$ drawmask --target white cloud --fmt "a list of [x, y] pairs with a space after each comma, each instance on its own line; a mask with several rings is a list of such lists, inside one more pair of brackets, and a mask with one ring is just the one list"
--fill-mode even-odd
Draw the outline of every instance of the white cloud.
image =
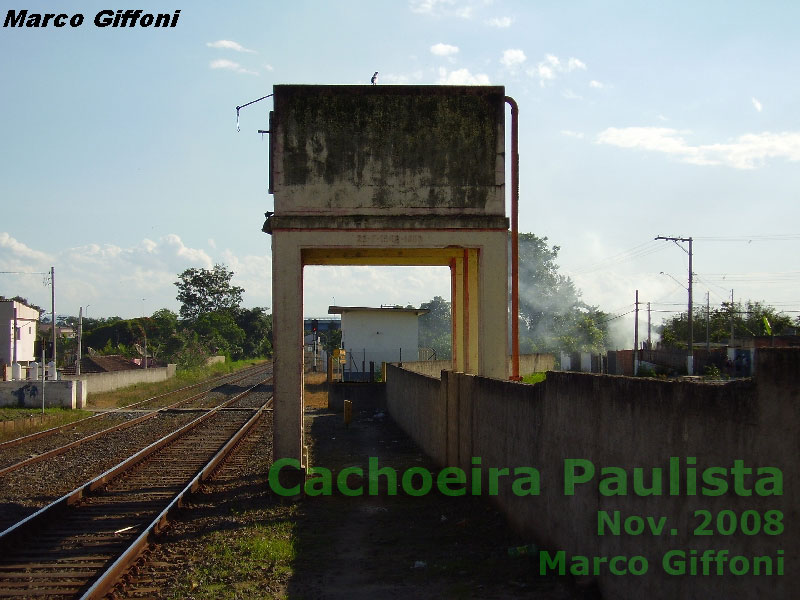
[[430, 51], [433, 55], [444, 57], [449, 57], [453, 56], [459, 52], [459, 47], [443, 43], [438, 43], [431, 46]]
[[4, 260], [14, 260], [16, 265], [23, 264], [29, 261], [39, 268], [45, 264], [53, 261], [52, 256], [44, 252], [32, 249], [25, 244], [17, 240], [6, 232], [0, 232], [0, 257]]
[[488, 20], [487, 23], [488, 25], [499, 28], [507, 28], [511, 26], [513, 22], [513, 18], [505, 16], [507, 17], [495, 17]]
[[[34, 249], [0, 231], [0, 271], [47, 272], [52, 264], [55, 268], [56, 292], [56, 309], [59, 314], [77, 314], [79, 306], [92, 304], [92, 316], [119, 315], [125, 317], [149, 314], [162, 307], [178, 310], [175, 282], [179, 273], [188, 268], [212, 268], [217, 261], [226, 264], [234, 273], [234, 283], [245, 288], [245, 306], [268, 306], [271, 301], [271, 264], [268, 256], [237, 256], [227, 250], [212, 257], [207, 249], [190, 247], [175, 233], [154, 240], [146, 238], [135, 244], [124, 246], [100, 242], [62, 249], [51, 254]], [[42, 276], [18, 276], [9, 281], [5, 295], [20, 295], [41, 306], [50, 306], [50, 287], [42, 285]]]
[[473, 74], [466, 68], [456, 70], [448, 72], [445, 68], [439, 68], [439, 78], [437, 83], [443, 85], [490, 85], [490, 81], [488, 75], [484, 74]]
[[752, 96], [751, 100], [753, 105], [757, 112], [762, 112], [763, 108], [762, 104], [759, 100]]
[[255, 72], [247, 69], [240, 65], [239, 63], [225, 59], [217, 59], [209, 63], [209, 67], [212, 69], [216, 69], [229, 70], [237, 73], [246, 74], [256, 74]]
[[207, 42], [206, 46], [213, 48], [222, 49], [227, 49], [245, 53], [257, 53], [254, 50], [246, 48], [242, 46], [238, 43], [234, 41], [228, 40], [220, 40], [213, 42]]
[[581, 96], [577, 94], [573, 91], [568, 88], [563, 90], [562, 95], [565, 98], [569, 100], [579, 100], [583, 99], [582, 96]]
[[595, 80], [591, 80], [589, 84], [591, 88], [599, 89], [603, 89], [607, 87], [607, 85], [599, 81]]
[[209, 255], [204, 250], [190, 248], [186, 246], [178, 235], [174, 234], [169, 234], [161, 239], [165, 245], [174, 251], [175, 255], [184, 259], [188, 262], [195, 265], [199, 265], [205, 268], [212, 268], [213, 262]]
[[395, 74], [391, 73], [385, 74], [381, 74], [381, 80], [388, 84], [403, 85], [411, 83], [413, 81], [421, 81], [423, 77], [423, 71], [418, 70], [408, 74]]
[[503, 55], [500, 61], [507, 68], [511, 69], [520, 65], [526, 61], [526, 57], [522, 49], [505, 49]]
[[574, 138], [578, 139], [582, 139], [586, 136], [581, 132], [577, 132], [570, 130], [561, 130], [561, 134], [565, 136]]
[[586, 70], [586, 65], [580, 60], [571, 56], [568, 60], [566, 70], [568, 72], [575, 70]]
[[274, 67], [270, 64], [266, 63], [262, 67], [268, 71], [274, 71]]
[[726, 143], [692, 145], [684, 138], [692, 132], [658, 127], [630, 127], [626, 128], [609, 128], [598, 134], [596, 142], [624, 148], [634, 148], [664, 153], [674, 156], [683, 162], [699, 165], [717, 165], [740, 169], [753, 169], [763, 166], [768, 159], [780, 158], [793, 162], [800, 162], [800, 132], [793, 132], [746, 134]]
[[564, 61], [557, 56], [552, 54], [546, 54], [543, 60], [537, 63], [536, 67], [528, 70], [528, 74], [532, 77], [538, 78], [541, 86], [543, 87], [552, 82], [561, 74], [567, 74], [577, 70], [587, 70], [586, 64], [578, 58], [571, 57]]
[[455, 16], [468, 19], [472, 17], [472, 8], [469, 2], [465, 2], [457, 0], [409, 0], [409, 6], [411, 11], [416, 13], [440, 17], [443, 16]]

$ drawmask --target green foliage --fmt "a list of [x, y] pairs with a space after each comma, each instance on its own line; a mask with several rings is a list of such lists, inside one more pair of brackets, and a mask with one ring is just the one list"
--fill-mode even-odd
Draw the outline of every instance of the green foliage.
[[[540, 238], [530, 232], [519, 235], [520, 348], [523, 353], [542, 352], [603, 351], [608, 337], [607, 314], [595, 307], [586, 304], [580, 298], [580, 293], [569, 278], [558, 273], [556, 261], [560, 247], [547, 245], [547, 238]], [[451, 357], [451, 312], [450, 303], [438, 296], [420, 306], [431, 311], [420, 317], [420, 346], [434, 348], [438, 359], [447, 359]]]
[[[713, 343], [729, 343], [732, 320], [734, 325], [734, 339], [740, 339], [767, 335], [764, 318], [769, 322], [774, 335], [792, 332], [797, 325], [792, 322], [792, 318], [780, 313], [774, 308], [763, 303], [748, 300], [745, 304], [725, 302], [719, 307], [711, 307], [708, 316], [709, 341]], [[675, 348], [686, 348], [688, 341], [688, 313], [685, 312], [665, 320], [660, 329], [662, 345]], [[693, 307], [693, 338], [696, 343], [706, 340], [706, 307]]]
[[539, 373], [534, 373], [524, 376], [522, 380], [523, 383], [532, 384], [540, 383], [546, 380], [546, 372], [537, 372]]
[[657, 373], [651, 366], [647, 365], [642, 365], [640, 364], [637, 371], [636, 376], [641, 377], [656, 377]]
[[608, 332], [606, 324], [607, 315], [596, 307], [588, 305], [580, 299], [580, 293], [570, 278], [559, 273], [556, 261], [560, 247], [547, 245], [547, 237], [541, 238], [531, 233], [521, 233], [519, 237], [519, 289], [520, 347], [522, 352], [550, 352], [601, 351], [605, 348]]
[[704, 372], [704, 377], [708, 379], [713, 379], [715, 380], [722, 379], [722, 374], [720, 370], [717, 366], [713, 364], [705, 365]]
[[451, 304], [440, 296], [436, 296], [430, 301], [420, 305], [420, 309], [426, 309], [431, 311], [419, 317], [419, 346], [435, 349], [437, 359], [443, 360], [451, 358], [452, 354], [451, 341], [452, 332], [451, 317]]
[[179, 274], [179, 280], [175, 284], [179, 290], [177, 300], [181, 302], [180, 315], [183, 319], [194, 320], [204, 313], [236, 309], [241, 305], [243, 288], [231, 285], [231, 280], [234, 274], [223, 265], [217, 263], [212, 270], [192, 268], [186, 270]]
[[238, 309], [234, 315], [235, 323], [244, 331], [244, 339], [241, 344], [243, 356], [248, 357], [272, 356], [272, 315], [267, 313], [267, 308], [261, 307], [256, 307], [251, 309]]
[[198, 316], [193, 325], [193, 329], [213, 354], [224, 354], [237, 360], [243, 358], [243, 352], [242, 345], [245, 339], [245, 333], [236, 323], [231, 313], [227, 311], [219, 311], [215, 312], [203, 313]]
[[328, 330], [319, 332], [320, 342], [322, 347], [328, 354], [332, 354], [334, 350], [340, 347], [342, 339], [342, 333], [341, 329], [330, 329]]

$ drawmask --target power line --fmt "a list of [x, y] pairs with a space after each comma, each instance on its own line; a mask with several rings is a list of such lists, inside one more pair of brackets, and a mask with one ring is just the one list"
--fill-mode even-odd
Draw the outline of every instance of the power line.
[[717, 242], [745, 242], [749, 243], [753, 242], [774, 241], [787, 241], [800, 240], [800, 234], [768, 234], [766, 235], [724, 236], [697, 236], [693, 238], [699, 240]]
[[609, 256], [602, 259], [570, 271], [565, 269], [571, 276], [583, 275], [598, 271], [604, 270], [619, 263], [636, 260], [663, 250], [663, 245], [655, 244], [653, 240], [648, 241], [621, 252]]

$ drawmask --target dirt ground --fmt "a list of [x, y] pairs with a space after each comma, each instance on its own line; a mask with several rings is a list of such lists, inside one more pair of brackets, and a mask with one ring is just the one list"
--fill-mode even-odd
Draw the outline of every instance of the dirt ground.
[[[502, 516], [484, 499], [466, 496], [454, 498], [435, 492], [417, 498], [403, 494], [370, 496], [351, 497], [335, 493], [330, 496], [306, 497], [299, 505], [296, 515], [296, 558], [286, 590], [290, 598], [518, 598], [567, 599], [584, 597], [569, 580], [538, 576], [531, 557], [510, 557], [507, 549], [529, 543], [511, 532]], [[390, 466], [400, 474], [410, 467], [423, 467], [436, 474], [436, 467], [385, 414], [374, 409], [354, 411], [353, 422], [346, 428], [342, 415], [328, 411], [322, 380], [315, 374], [307, 378], [306, 428], [312, 464], [336, 471], [349, 466], [360, 466], [366, 471], [369, 457], [378, 457], [380, 466]]]

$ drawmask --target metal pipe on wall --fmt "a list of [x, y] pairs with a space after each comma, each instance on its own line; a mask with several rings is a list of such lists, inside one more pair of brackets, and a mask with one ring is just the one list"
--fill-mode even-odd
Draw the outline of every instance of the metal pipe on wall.
[[512, 97], [506, 95], [505, 100], [511, 107], [511, 122], [512, 126], [511, 139], [511, 263], [511, 280], [512, 288], [511, 292], [512, 334], [512, 373], [509, 380], [517, 381], [521, 380], [520, 374], [519, 347], [519, 296], [518, 269], [519, 257], [518, 220], [519, 198], [519, 164], [518, 141], [518, 105]]

